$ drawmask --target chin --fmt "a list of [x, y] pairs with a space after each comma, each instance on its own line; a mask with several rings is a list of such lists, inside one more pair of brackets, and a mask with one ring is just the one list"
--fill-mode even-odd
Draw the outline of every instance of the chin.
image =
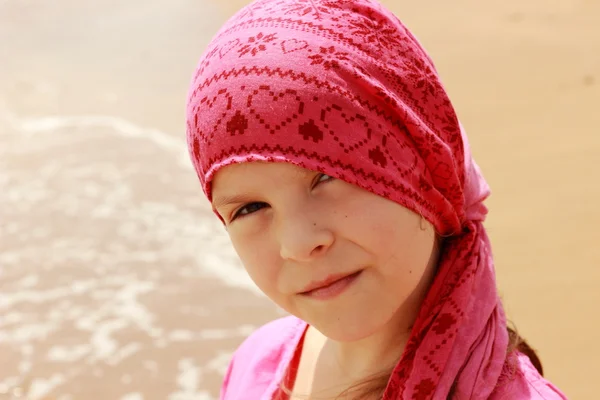
[[355, 342], [367, 338], [382, 329], [386, 326], [387, 319], [375, 313], [371, 312], [367, 314], [363, 313], [352, 312], [345, 315], [341, 314], [333, 315], [326, 318], [321, 317], [312, 319], [306, 321], [329, 339], [340, 342]]

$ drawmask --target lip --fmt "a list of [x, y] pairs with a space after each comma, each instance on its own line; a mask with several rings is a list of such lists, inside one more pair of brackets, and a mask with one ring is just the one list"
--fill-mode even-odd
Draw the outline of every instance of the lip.
[[298, 294], [306, 296], [324, 298], [328, 298], [336, 296], [344, 290], [361, 274], [363, 269], [349, 273], [332, 275], [322, 280], [313, 282], [307, 286], [301, 291]]

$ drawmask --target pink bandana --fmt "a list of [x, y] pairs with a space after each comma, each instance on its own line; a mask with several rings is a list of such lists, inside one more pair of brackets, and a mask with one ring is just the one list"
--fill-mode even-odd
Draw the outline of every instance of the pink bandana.
[[187, 134], [191, 157], [206, 194], [211, 199], [210, 182], [215, 172], [225, 165], [253, 160], [285, 161], [339, 178], [394, 201], [424, 216], [446, 239], [437, 277], [423, 305], [402, 358], [394, 370], [383, 399], [446, 399], [451, 389], [457, 398], [488, 398], [497, 384], [505, 363], [508, 340], [505, 317], [496, 289], [495, 275], [490, 245], [482, 223], [488, 210], [482, 203], [490, 191], [470, 153], [467, 139], [431, 60], [415, 38], [394, 15], [372, 0], [260, 0], [243, 9], [220, 30], [203, 55], [189, 93]]

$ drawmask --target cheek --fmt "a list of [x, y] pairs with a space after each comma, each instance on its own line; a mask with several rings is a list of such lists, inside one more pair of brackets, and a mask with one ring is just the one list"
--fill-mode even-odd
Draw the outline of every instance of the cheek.
[[244, 267], [251, 278], [258, 287], [269, 297], [276, 296], [279, 276], [281, 265], [279, 254], [269, 241], [257, 237], [251, 238], [230, 234], [230, 238], [234, 248]]
[[383, 280], [382, 284], [387, 286], [387, 291], [390, 301], [400, 301], [404, 303], [409, 299], [420, 299], [428, 289], [431, 277], [434, 270], [431, 265], [434, 241], [433, 230], [423, 230], [418, 227], [414, 229], [401, 229], [394, 235], [389, 236], [394, 239], [394, 243], [386, 242], [387, 248], [381, 251], [388, 254], [387, 259], [381, 260], [380, 275]]
[[385, 201], [369, 208], [373, 212], [358, 214], [365, 216], [354, 220], [352, 229], [357, 234], [356, 241], [360, 244], [376, 258], [376, 265], [382, 269], [382, 274], [395, 277], [396, 283], [411, 286], [415, 285], [426, 270], [432, 253], [434, 240], [434, 231], [428, 224], [425, 229], [421, 229], [421, 217], [406, 209], [394, 203]]

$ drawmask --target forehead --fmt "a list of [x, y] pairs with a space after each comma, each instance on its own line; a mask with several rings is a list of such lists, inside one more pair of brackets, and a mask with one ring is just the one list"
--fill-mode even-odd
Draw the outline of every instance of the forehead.
[[276, 184], [286, 182], [296, 179], [304, 179], [309, 176], [312, 176], [316, 172], [296, 165], [288, 162], [280, 162], [250, 161], [249, 162], [235, 163], [220, 168], [215, 174], [211, 183], [213, 198], [224, 193], [238, 192], [251, 189], [268, 184]]

